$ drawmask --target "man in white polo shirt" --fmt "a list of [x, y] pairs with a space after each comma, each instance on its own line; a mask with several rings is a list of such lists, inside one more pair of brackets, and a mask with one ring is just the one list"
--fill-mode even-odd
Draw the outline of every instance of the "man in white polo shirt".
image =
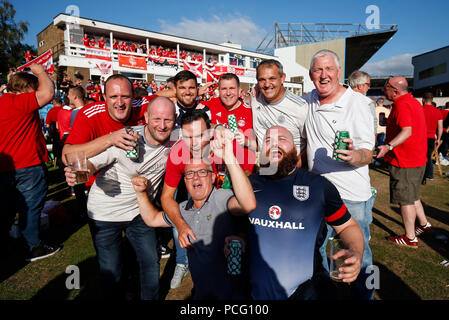
[[[262, 61], [258, 66], [256, 71], [257, 85], [259, 93], [255, 97], [251, 96], [251, 105], [253, 116], [253, 129], [257, 140], [257, 144], [261, 147], [266, 131], [270, 128], [278, 125], [284, 127], [291, 132], [299, 154], [305, 150], [306, 144], [304, 128], [304, 123], [307, 116], [307, 106], [304, 100], [285, 89], [283, 85], [286, 76], [283, 70], [282, 64], [277, 60], [271, 59]], [[299, 157], [298, 166], [300, 166], [301, 159]]]
[[[374, 200], [371, 190], [368, 164], [371, 162], [374, 145], [374, 135], [373, 118], [370, 111], [372, 101], [363, 95], [343, 86], [339, 82], [341, 71], [338, 57], [334, 52], [327, 50], [321, 50], [313, 56], [309, 72], [316, 89], [304, 97], [309, 106], [308, 117], [305, 124], [307, 140], [307, 156], [309, 170], [322, 175], [335, 185], [350, 213], [359, 224], [364, 234], [365, 246], [361, 272], [355, 283], [354, 298], [373, 299], [373, 290], [368, 290], [365, 283], [367, 277], [366, 268], [372, 264], [372, 255], [369, 245], [369, 225], [372, 220], [372, 208]], [[337, 131], [348, 131], [351, 138], [344, 141], [349, 143], [348, 150], [341, 150], [339, 157], [342, 161], [333, 160], [333, 149], [334, 141]], [[325, 246], [320, 249], [322, 256], [326, 257]]]

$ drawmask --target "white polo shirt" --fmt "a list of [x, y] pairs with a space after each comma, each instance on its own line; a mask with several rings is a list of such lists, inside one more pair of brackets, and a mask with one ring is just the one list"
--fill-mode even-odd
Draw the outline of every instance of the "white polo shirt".
[[257, 98], [257, 99], [251, 96], [251, 104], [253, 119], [253, 129], [260, 149], [261, 148], [266, 131], [273, 126], [282, 126], [289, 130], [293, 136], [294, 142], [298, 149], [298, 153], [306, 147], [304, 125], [307, 115], [307, 105], [304, 99], [287, 90], [282, 99], [275, 103], [267, 103], [261, 93]]
[[351, 88], [347, 88], [344, 94], [335, 103], [320, 105], [319, 98], [316, 89], [304, 96], [309, 106], [308, 116], [305, 125], [307, 140], [307, 154], [309, 170], [325, 177], [335, 185], [339, 192], [342, 199], [356, 201], [367, 201], [371, 196], [371, 190], [368, 164], [362, 167], [355, 167], [347, 163], [333, 160], [333, 144], [337, 131], [348, 131], [354, 145], [354, 149], [365, 149], [372, 150], [374, 146], [374, 130], [373, 117], [370, 111], [371, 106], [374, 102], [360, 93], [354, 92]]

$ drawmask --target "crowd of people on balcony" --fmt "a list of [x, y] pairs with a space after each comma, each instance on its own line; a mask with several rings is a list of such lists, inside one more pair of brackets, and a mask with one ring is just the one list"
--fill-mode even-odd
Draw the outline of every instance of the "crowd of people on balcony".
[[[170, 48], [159, 45], [151, 45], [148, 49], [146, 44], [139, 43], [125, 40], [113, 39], [112, 48], [117, 51], [130, 52], [141, 54], [147, 54], [148, 56], [164, 58], [177, 59], [178, 57], [178, 52], [176, 48]], [[181, 50], [179, 52], [179, 59], [182, 60], [199, 63], [205, 62], [212, 65], [217, 63], [217, 56], [213, 55], [207, 55], [205, 59], [202, 53], [193, 51]], [[82, 44], [87, 47], [106, 49], [110, 49], [111, 47], [109, 38], [90, 36], [90, 37], [85, 33], [82, 39]], [[155, 64], [162, 64], [158, 61], [151, 60]], [[162, 61], [163, 64], [166, 61]]]

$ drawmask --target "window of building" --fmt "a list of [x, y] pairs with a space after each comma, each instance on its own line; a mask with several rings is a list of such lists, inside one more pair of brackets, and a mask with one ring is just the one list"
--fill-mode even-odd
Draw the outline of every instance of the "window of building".
[[445, 74], [447, 71], [447, 64], [445, 63], [443, 63], [438, 65], [424, 70], [420, 72], [419, 73], [419, 80], [423, 80], [432, 77], [442, 74]]
[[230, 54], [229, 56], [230, 61], [230, 65], [240, 67], [244, 67], [245, 65], [244, 57], [242, 55], [234, 54]]

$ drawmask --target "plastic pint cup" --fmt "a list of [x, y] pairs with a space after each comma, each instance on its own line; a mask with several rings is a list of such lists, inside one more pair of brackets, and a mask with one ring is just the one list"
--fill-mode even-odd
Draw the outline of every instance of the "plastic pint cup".
[[76, 184], [79, 184], [87, 182], [89, 177], [89, 172], [88, 172], [86, 155], [84, 151], [80, 151], [76, 152], [65, 154], [67, 164], [71, 169], [74, 174], [75, 172], [76, 178]]

